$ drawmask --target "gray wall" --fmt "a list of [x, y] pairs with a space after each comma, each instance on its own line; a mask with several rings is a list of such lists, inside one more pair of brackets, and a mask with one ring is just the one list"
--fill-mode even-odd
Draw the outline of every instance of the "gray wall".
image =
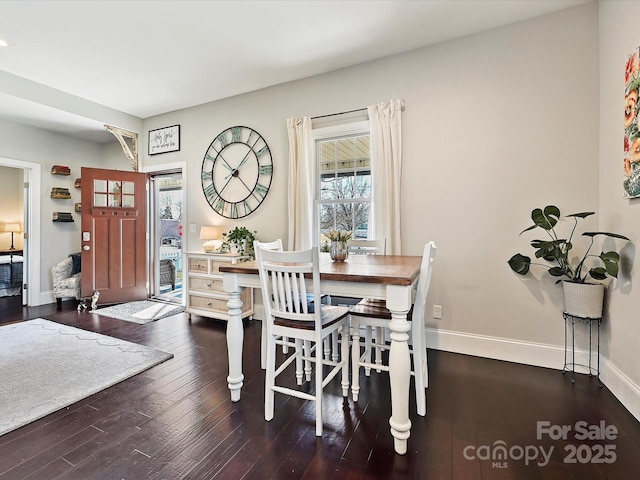
[[[287, 204], [288, 148], [285, 118], [293, 116], [314, 116], [359, 108], [391, 98], [404, 98], [407, 107], [403, 114], [402, 247], [404, 253], [419, 255], [425, 242], [433, 238], [439, 246], [428, 309], [433, 303], [443, 305], [443, 320], [428, 319], [431, 344], [439, 348], [556, 367], [562, 362], [563, 327], [561, 289], [539, 271], [539, 280], [518, 278], [505, 263], [512, 254], [528, 247], [528, 241], [517, 234], [530, 223], [530, 211], [537, 206], [555, 203], [567, 212], [598, 209], [598, 21], [595, 3], [412, 52], [149, 119], [144, 124], [145, 131], [180, 123], [182, 151], [143, 158], [145, 166], [166, 162], [188, 162], [188, 223], [201, 224], [243, 225], [258, 231], [259, 239], [287, 238]], [[269, 143], [275, 163], [272, 189], [262, 207], [245, 219], [230, 223], [213, 212], [203, 197], [199, 174], [204, 153], [216, 134], [233, 125], [247, 125], [259, 131]], [[189, 249], [201, 248], [196, 235], [188, 237]]]

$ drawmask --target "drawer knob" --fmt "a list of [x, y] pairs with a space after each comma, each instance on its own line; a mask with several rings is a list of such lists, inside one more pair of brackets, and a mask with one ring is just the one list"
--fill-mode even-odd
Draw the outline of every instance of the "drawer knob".
[[211, 287], [212, 285], [211, 281], [210, 283], [209, 281], [206, 285], [207, 287]]
[[207, 301], [207, 306], [211, 307], [210, 306], [212, 305], [210, 301], [208, 303]]

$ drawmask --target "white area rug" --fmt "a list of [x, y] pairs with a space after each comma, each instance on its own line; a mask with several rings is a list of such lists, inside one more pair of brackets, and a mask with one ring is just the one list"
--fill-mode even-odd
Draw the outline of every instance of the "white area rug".
[[141, 345], [60, 324], [42, 318], [0, 327], [0, 435], [25, 425], [133, 376], [173, 357], [173, 355]]
[[140, 324], [144, 324], [182, 312], [185, 309], [180, 305], [170, 304], [145, 300], [121, 304], [103, 308], [99, 308], [93, 312], [97, 314]]

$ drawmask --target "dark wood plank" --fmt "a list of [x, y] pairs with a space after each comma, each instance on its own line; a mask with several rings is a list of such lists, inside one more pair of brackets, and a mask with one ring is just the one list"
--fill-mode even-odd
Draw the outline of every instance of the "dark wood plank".
[[[390, 409], [388, 374], [372, 372], [369, 378], [361, 374], [360, 401], [343, 400], [339, 377], [328, 385], [323, 399], [324, 433], [320, 439], [315, 436], [313, 403], [276, 394], [275, 418], [268, 423], [263, 419], [264, 373], [259, 367], [261, 323], [246, 321], [244, 328], [246, 349], [243, 353], [244, 383], [241, 402], [231, 403], [227, 386], [226, 323], [195, 316], [189, 321], [184, 313], [142, 326], [85, 312], [77, 313], [74, 301], [26, 309], [13, 297], [8, 301], [0, 300], [0, 324], [39, 317], [172, 352], [174, 358], [69, 407], [0, 437], [0, 480], [33, 479], [207, 479], [211, 478], [278, 479], [288, 478], [383, 479], [410, 478], [437, 479], [531, 480], [582, 479], [635, 479], [640, 468], [640, 424], [610, 392], [592, 377], [578, 375], [575, 385], [559, 371], [436, 351], [428, 351], [430, 374], [426, 417], [416, 416], [413, 390], [410, 396], [411, 434], [407, 456], [394, 455], [388, 420]], [[596, 425], [602, 420], [618, 429], [618, 437], [612, 442], [617, 458], [612, 464], [565, 463], [567, 444], [595, 446], [606, 442], [536, 438], [536, 422], [546, 420], [558, 426], [583, 421]], [[502, 469], [488, 460], [464, 458], [465, 447], [491, 446], [500, 441], [509, 446], [535, 446], [553, 450], [552, 460], [546, 465], [509, 459]]]

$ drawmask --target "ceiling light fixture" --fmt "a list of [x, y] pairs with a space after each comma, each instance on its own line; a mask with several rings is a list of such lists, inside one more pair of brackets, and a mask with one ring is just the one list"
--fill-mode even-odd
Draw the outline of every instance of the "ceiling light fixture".
[[8, 43], [4, 40], [1, 38], [0, 39], [0, 47], [7, 47], [8, 45]]

